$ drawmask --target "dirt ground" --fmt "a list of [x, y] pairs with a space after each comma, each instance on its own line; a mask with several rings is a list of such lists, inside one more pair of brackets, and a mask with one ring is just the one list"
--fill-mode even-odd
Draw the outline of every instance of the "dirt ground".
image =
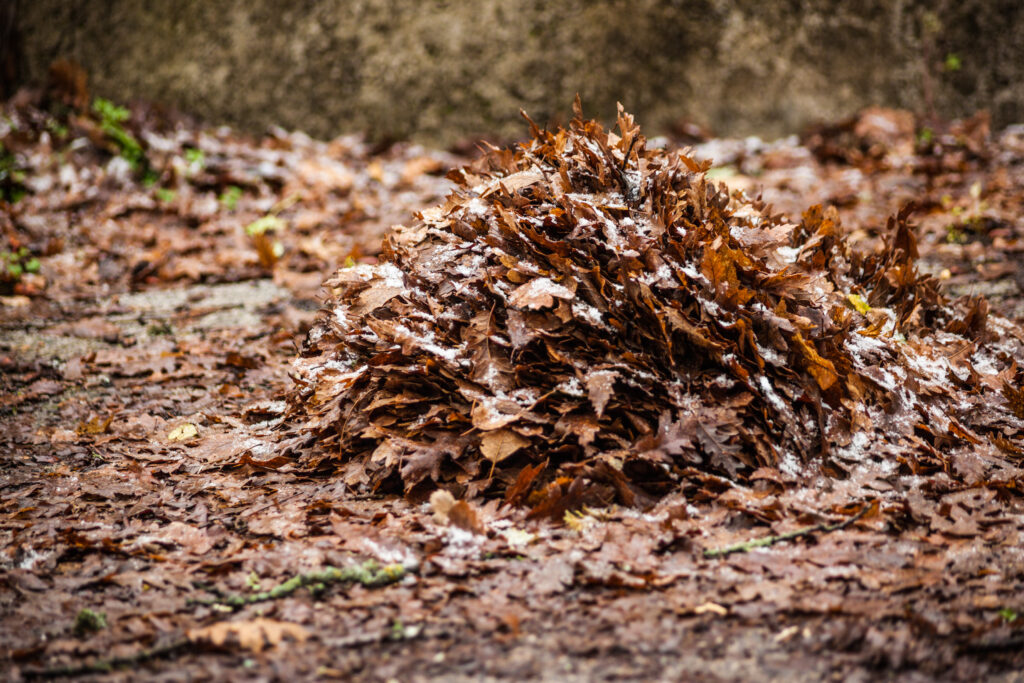
[[[706, 474], [646, 510], [615, 508], [574, 510], [558, 521], [534, 520], [496, 500], [449, 510], [399, 499], [355, 497], [338, 480], [296, 472], [289, 458], [245, 447], [246, 439], [279, 421], [292, 358], [317, 309], [322, 278], [345, 263], [373, 262], [388, 227], [441, 200], [449, 187], [443, 175], [467, 157], [403, 144], [377, 150], [352, 137], [325, 142], [279, 131], [254, 140], [137, 110], [121, 129], [142, 145], [146, 159], [133, 162], [123, 139], [94, 115], [51, 116], [36, 106], [14, 101], [2, 119], [5, 203], [0, 218], [8, 264], [0, 306], [0, 669], [5, 680], [72, 675], [105, 680], [604, 680], [1020, 680], [1024, 657], [1024, 508], [1018, 475], [965, 488], [897, 468], [855, 468], [848, 479], [764, 477], [748, 487]], [[988, 132], [982, 120], [927, 128], [903, 112], [869, 111], [853, 121], [771, 144], [754, 139], [697, 141], [695, 156], [714, 158], [713, 176], [795, 218], [814, 202], [836, 205], [852, 240], [872, 250], [894, 211], [914, 200], [923, 268], [939, 277], [948, 296], [985, 295], [995, 315], [1024, 320], [1024, 129]], [[798, 537], [725, 554], [716, 550], [790, 532]], [[260, 595], [296, 576], [321, 575], [283, 595]], [[325, 566], [360, 570], [328, 576]]]

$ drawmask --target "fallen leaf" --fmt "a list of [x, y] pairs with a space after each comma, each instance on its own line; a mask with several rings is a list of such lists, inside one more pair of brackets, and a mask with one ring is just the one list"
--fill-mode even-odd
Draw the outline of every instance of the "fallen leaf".
[[573, 291], [545, 277], [534, 279], [513, 291], [509, 298], [509, 303], [516, 308], [531, 310], [543, 309], [553, 307], [555, 299], [572, 300], [575, 296]]
[[449, 514], [456, 501], [454, 497], [449, 491], [442, 489], [438, 489], [431, 494], [429, 502], [433, 512], [433, 518], [435, 522], [440, 525], [447, 525], [449, 522]]
[[167, 437], [169, 441], [185, 441], [197, 437], [199, 432], [197, 426], [191, 423], [185, 423], [173, 429], [169, 432]]
[[813, 376], [822, 390], [828, 390], [838, 379], [838, 375], [832, 362], [820, 356], [815, 348], [805, 341], [798, 332], [794, 337], [794, 341], [802, 353], [809, 373]]
[[480, 448], [483, 456], [493, 463], [498, 463], [523, 448], [530, 445], [530, 441], [511, 430], [505, 429], [487, 432], [481, 439]]
[[498, 429], [518, 420], [520, 416], [517, 414], [506, 413], [499, 410], [492, 401], [486, 400], [475, 405], [471, 411], [471, 418], [474, 427], [483, 431]]
[[478, 535], [486, 535], [486, 530], [475, 508], [466, 501], [462, 500], [455, 503], [448, 512], [449, 521], [451, 525]]
[[287, 638], [301, 643], [309, 638], [309, 632], [299, 624], [262, 618], [256, 618], [251, 620], [231, 622], [227, 621], [196, 629], [192, 629], [187, 632], [188, 639], [194, 643], [205, 643], [220, 647], [225, 646], [233, 636], [241, 648], [256, 653], [262, 652], [266, 646], [275, 647]]
[[595, 410], [598, 417], [602, 416], [605, 408], [611, 396], [615, 381], [618, 375], [615, 371], [603, 370], [591, 371], [587, 376], [586, 382], [589, 398]]

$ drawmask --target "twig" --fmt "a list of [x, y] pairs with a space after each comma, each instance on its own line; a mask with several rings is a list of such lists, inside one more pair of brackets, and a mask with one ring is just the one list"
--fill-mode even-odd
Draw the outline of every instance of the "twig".
[[368, 587], [379, 587], [399, 581], [406, 575], [402, 565], [394, 564], [379, 567], [376, 562], [369, 561], [360, 565], [343, 568], [328, 566], [321, 570], [297, 575], [267, 591], [244, 595], [237, 594], [211, 598], [194, 598], [189, 600], [189, 604], [220, 605], [237, 608], [250, 604], [287, 597], [303, 587], [310, 586], [319, 589], [331, 583], [348, 582], [359, 583]]
[[21, 672], [26, 678], [49, 678], [66, 677], [109, 672], [115, 669], [147, 661], [168, 655], [189, 644], [189, 640], [185, 638], [180, 638], [161, 645], [139, 651], [132, 654], [96, 660], [92, 662], [84, 664], [62, 666], [45, 669], [28, 669]]
[[705, 558], [718, 558], [741, 552], [747, 552], [755, 548], [768, 547], [778, 543], [818, 533], [828, 533], [846, 528], [864, 516], [873, 505], [869, 502], [864, 504], [855, 515], [841, 522], [830, 524], [823, 523], [781, 534], [739, 543], [721, 548], [704, 550], [703, 554]]
[[[399, 581], [406, 575], [402, 565], [393, 564], [382, 567], [372, 560], [360, 565], [344, 568], [329, 566], [321, 570], [298, 575], [282, 583], [270, 590], [249, 595], [227, 595], [222, 597], [189, 599], [189, 604], [224, 605], [235, 609], [249, 604], [286, 597], [306, 585], [319, 589], [331, 583], [352, 582], [371, 587], [379, 587]], [[191, 642], [185, 637], [152, 648], [141, 650], [133, 654], [97, 660], [86, 664], [72, 665], [43, 669], [30, 669], [22, 672], [26, 677], [51, 678], [101, 673], [171, 654]]]

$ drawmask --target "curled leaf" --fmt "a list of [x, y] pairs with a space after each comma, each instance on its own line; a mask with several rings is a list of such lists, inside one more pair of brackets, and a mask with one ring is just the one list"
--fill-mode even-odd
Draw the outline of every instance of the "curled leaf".
[[169, 432], [167, 437], [169, 441], [175, 442], [180, 441], [185, 441], [197, 437], [199, 432], [197, 426], [191, 423], [185, 423], [176, 427]]

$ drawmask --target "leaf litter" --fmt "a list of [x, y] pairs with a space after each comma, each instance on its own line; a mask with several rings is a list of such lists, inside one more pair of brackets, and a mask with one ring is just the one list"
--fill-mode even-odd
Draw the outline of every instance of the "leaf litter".
[[[935, 278], [919, 271], [911, 205], [889, 218], [880, 250], [865, 254], [849, 246], [837, 210], [814, 205], [791, 223], [760, 201], [707, 180], [708, 165], [675, 150], [650, 150], [630, 115], [619, 109], [617, 133], [582, 118], [579, 102], [569, 129], [542, 130], [530, 121], [531, 139], [513, 149], [492, 149], [478, 161], [449, 175], [457, 187], [444, 203], [418, 213], [418, 221], [387, 236], [379, 265], [343, 268], [325, 283], [330, 294], [303, 347], [285, 422], [285, 438], [309, 470], [330, 469], [358, 492], [401, 492], [417, 501], [441, 485], [459, 497], [515, 494], [541, 508], [549, 495], [574, 495], [573, 505], [647, 505], [695, 477], [712, 474], [743, 483], [770, 470], [784, 482], [847, 477], [857, 468], [874, 467], [884, 475], [934, 476], [946, 486], [972, 486], [1013, 476], [1023, 425], [1006, 390], [1021, 384], [1024, 337], [1010, 321], [991, 315], [984, 299], [946, 300]], [[543, 468], [525, 489], [516, 483], [529, 467]]]
[[[493, 151], [457, 175], [452, 199], [442, 173], [461, 159], [404, 145], [381, 151], [350, 137], [324, 143], [278, 130], [254, 140], [135, 106], [123, 125], [161, 177], [158, 197], [139, 172], [125, 171], [91, 114], [25, 98], [5, 106], [4, 148], [13, 150], [26, 194], [0, 213], [11, 253], [26, 245], [41, 265], [2, 297], [0, 670], [13, 680], [41, 670], [114, 677], [296, 678], [758, 678], [924, 676], [977, 680], [1020, 670], [1022, 516], [1016, 333], [999, 316], [1019, 321], [1024, 146], [1018, 130], [989, 136], [980, 119], [935, 129], [928, 144], [917, 140], [904, 112], [868, 111], [848, 126], [812, 131], [802, 141], [701, 140], [683, 154], [674, 140], [600, 136], [562, 161], [571, 139], [590, 140], [592, 127], [544, 132], [523, 150]], [[301, 401], [288, 376], [294, 340], [313, 326], [346, 350], [313, 381], [322, 399], [338, 395], [361, 354], [393, 333], [396, 348], [370, 358], [365, 371], [397, 376], [419, 363], [413, 396], [363, 409], [391, 441], [371, 432], [355, 440], [351, 459], [339, 458], [344, 418], [311, 421], [324, 405]], [[660, 229], [649, 196], [677, 198], [688, 230], [722, 242], [712, 250]], [[296, 583], [296, 577], [340, 577], [373, 563], [402, 569], [401, 581]], [[280, 217], [264, 261], [245, 227], [266, 216]], [[346, 320], [381, 319], [349, 350], [335, 311], [347, 306]], [[323, 274], [347, 263], [316, 321], [309, 304]], [[107, 627], [76, 634], [77, 614], [105, 614]], [[381, 245], [386, 226], [419, 210], [423, 217]], [[794, 458], [757, 449], [777, 429]], [[556, 391], [527, 405], [516, 391], [533, 386]], [[410, 416], [434, 402], [439, 410], [415, 428]], [[701, 175], [708, 156], [728, 191]], [[182, 424], [196, 427], [190, 439], [167, 439]], [[988, 306], [951, 295], [985, 293]], [[707, 558], [707, 552], [740, 546], [751, 548]]]

